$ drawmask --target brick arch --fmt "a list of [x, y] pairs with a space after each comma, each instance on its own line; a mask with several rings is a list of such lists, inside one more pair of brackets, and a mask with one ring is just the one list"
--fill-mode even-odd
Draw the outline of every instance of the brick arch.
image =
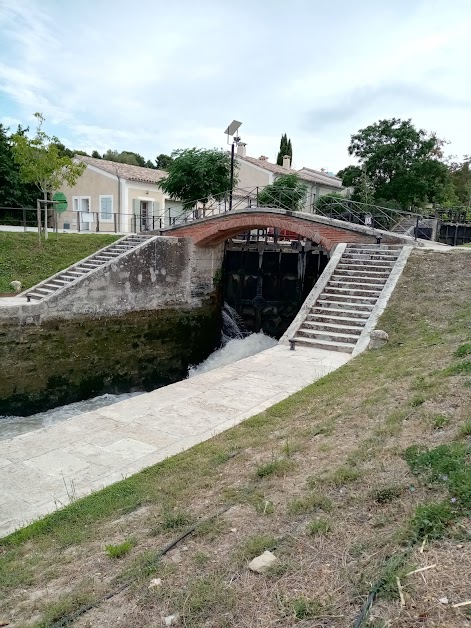
[[311, 240], [329, 252], [338, 242], [356, 243], [371, 243], [376, 241], [371, 229], [367, 229], [372, 233], [360, 233], [356, 225], [352, 228], [336, 226], [324, 218], [316, 220], [315, 216], [299, 217], [291, 212], [285, 212], [278, 210], [259, 210], [235, 211], [200, 220], [184, 225], [169, 228], [160, 232], [164, 235], [191, 238], [196, 245], [205, 246], [214, 246], [236, 235], [250, 230], [271, 227], [294, 232], [307, 239]]

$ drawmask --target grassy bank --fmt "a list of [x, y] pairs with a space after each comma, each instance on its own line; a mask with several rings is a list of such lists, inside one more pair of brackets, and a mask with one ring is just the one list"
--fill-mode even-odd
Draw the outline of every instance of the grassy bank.
[[21, 281], [24, 288], [28, 288], [85, 257], [116, 240], [120, 236], [92, 234], [58, 234], [57, 239], [55, 234], [51, 234], [47, 241], [43, 239], [39, 245], [37, 233], [22, 233], [0, 232], [0, 293], [13, 291], [9, 283], [14, 280]]
[[[455, 606], [470, 599], [471, 561], [470, 543], [471, 481], [470, 460], [471, 404], [471, 257], [466, 251], [447, 253], [413, 253], [379, 326], [390, 334], [390, 343], [381, 351], [367, 352], [335, 372], [274, 407], [211, 440], [57, 512], [1, 541], [0, 580], [3, 598], [1, 615], [14, 626], [61, 626], [79, 609], [91, 604], [95, 606], [74, 621], [74, 626], [152, 627], [162, 625], [162, 617], [178, 612], [181, 626], [222, 628], [226, 627], [351, 626], [355, 620], [373, 628], [424, 626], [443, 628], [468, 625], [470, 606]], [[250, 573], [246, 563], [265, 549], [271, 549], [279, 561], [265, 576]], [[196, 530], [163, 557], [158, 552], [195, 522]], [[377, 594], [367, 619], [359, 616], [370, 592]], [[150, 584], [157, 577], [162, 584]]]

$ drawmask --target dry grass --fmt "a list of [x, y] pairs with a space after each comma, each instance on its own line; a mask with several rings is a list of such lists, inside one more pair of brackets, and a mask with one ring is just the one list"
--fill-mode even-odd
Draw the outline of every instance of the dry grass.
[[[431, 448], [459, 439], [469, 441], [471, 377], [464, 372], [451, 374], [449, 368], [470, 359], [453, 354], [471, 339], [471, 256], [457, 251], [450, 254], [414, 252], [379, 326], [390, 333], [390, 344], [381, 351], [364, 354], [341, 369], [276, 406], [217, 437], [101, 493], [50, 519], [48, 525], [39, 526], [4, 541], [0, 557], [0, 582], [3, 588], [2, 612], [13, 626], [49, 626], [86, 600], [95, 600], [127, 583], [130, 587], [75, 620], [76, 628], [102, 626], [134, 628], [162, 626], [162, 617], [179, 612], [181, 625], [194, 628], [320, 626], [351, 627], [374, 584], [382, 583], [366, 625], [373, 627], [452, 627], [469, 625], [471, 607], [453, 608], [453, 604], [471, 598], [470, 521], [463, 512], [457, 513], [441, 538], [411, 544], [410, 525], [418, 505], [448, 499], [446, 487], [412, 474], [402, 454], [410, 445], [420, 444]], [[155, 554], [191, 522], [200, 520], [228, 505], [230, 509], [203, 526], [160, 560]], [[267, 547], [280, 559], [268, 575], [260, 576], [247, 571], [247, 560]], [[117, 561], [107, 556], [105, 547], [133, 538], [133, 547]], [[401, 608], [397, 593], [396, 576], [401, 580], [407, 606]], [[414, 568], [435, 564], [436, 568], [405, 577]], [[161, 578], [163, 585], [148, 589], [151, 578]]]

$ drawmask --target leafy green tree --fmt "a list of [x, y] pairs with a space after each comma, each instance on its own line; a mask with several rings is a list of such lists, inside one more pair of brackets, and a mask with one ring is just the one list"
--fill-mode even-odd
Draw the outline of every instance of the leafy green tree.
[[173, 157], [165, 154], [161, 154], [156, 157], [155, 163], [156, 161], [156, 168], [161, 170], [168, 171], [170, 166], [171, 165], [173, 161]]
[[[23, 207], [34, 206], [36, 197], [33, 185], [23, 183], [21, 178], [18, 164], [14, 161], [11, 138], [8, 134], [8, 129], [0, 124], [0, 207]], [[10, 218], [14, 221], [17, 216], [16, 212], [11, 214]], [[20, 127], [17, 132], [24, 134], [25, 131]]]
[[276, 163], [281, 166], [283, 165], [283, 156], [290, 156], [292, 163], [292, 146], [291, 139], [288, 138], [286, 133], [281, 136], [280, 146], [278, 154]]
[[265, 187], [258, 195], [258, 203], [262, 206], [273, 207], [295, 211], [301, 211], [305, 204], [307, 191], [307, 187], [299, 178], [297, 174], [286, 174], [277, 178], [274, 183]]
[[102, 157], [100, 153], [96, 150], [93, 150], [91, 156], [92, 157], [98, 159], [102, 159]]
[[462, 162], [452, 162], [448, 164], [453, 190], [453, 194], [449, 200], [450, 204], [463, 205], [467, 207], [471, 207], [471, 156], [465, 155]]
[[405, 208], [413, 205], [418, 206], [427, 202], [437, 202], [443, 197], [449, 178], [448, 168], [441, 160], [444, 141], [439, 139], [436, 135], [414, 127], [410, 120], [402, 120], [393, 118], [389, 120], [382, 120], [361, 130], [352, 136], [348, 150], [349, 154], [356, 157], [361, 165], [360, 172], [353, 166], [341, 171], [343, 182], [354, 180], [355, 193], [360, 195], [359, 184], [361, 180], [361, 172], [365, 173], [374, 190], [374, 198], [395, 199]]
[[[47, 135], [41, 128], [45, 118], [39, 113], [34, 113], [38, 124], [35, 136], [30, 139], [22, 131], [12, 136], [12, 148], [15, 161], [18, 165], [21, 179], [26, 184], [34, 184], [42, 193], [45, 201], [66, 182], [69, 186], [73, 186], [81, 175], [86, 167], [85, 163], [75, 163], [68, 155], [61, 156], [57, 144], [60, 143], [57, 137]], [[46, 227], [45, 232], [46, 239], [48, 233]]]
[[[184, 209], [188, 210], [194, 207], [197, 200], [206, 205], [210, 198], [221, 199], [225, 197], [230, 187], [231, 159], [229, 153], [215, 149], [201, 149], [194, 148], [177, 150], [172, 153], [173, 160], [168, 167], [168, 176], [158, 184], [172, 199], [182, 201]], [[234, 186], [238, 183], [235, 175], [234, 180]]]

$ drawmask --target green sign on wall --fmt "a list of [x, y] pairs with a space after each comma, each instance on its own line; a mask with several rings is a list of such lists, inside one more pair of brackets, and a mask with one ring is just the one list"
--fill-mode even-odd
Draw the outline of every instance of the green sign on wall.
[[66, 211], [68, 207], [68, 203], [65, 194], [62, 192], [56, 192], [53, 196], [53, 201], [57, 201], [54, 204], [54, 208], [58, 213], [62, 213]]

